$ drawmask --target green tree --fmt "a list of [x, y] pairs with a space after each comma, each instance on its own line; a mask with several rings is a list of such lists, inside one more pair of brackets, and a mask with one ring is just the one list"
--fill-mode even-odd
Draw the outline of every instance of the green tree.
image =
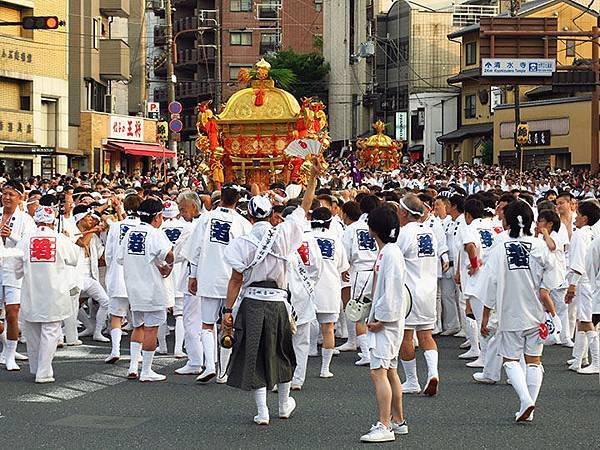
[[273, 69], [288, 69], [292, 71], [296, 77], [296, 81], [289, 86], [288, 90], [299, 100], [303, 97], [310, 97], [317, 96], [326, 103], [327, 101], [327, 87], [326, 78], [331, 67], [319, 53], [309, 53], [305, 54], [297, 53], [292, 50], [282, 50], [264, 58], [271, 64]]
[[486, 140], [482, 145], [481, 151], [482, 161], [483, 164], [489, 165], [493, 164], [493, 142], [489, 140]]

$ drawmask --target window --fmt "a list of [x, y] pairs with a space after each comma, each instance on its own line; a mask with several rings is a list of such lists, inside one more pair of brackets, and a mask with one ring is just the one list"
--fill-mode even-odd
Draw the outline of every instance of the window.
[[105, 97], [107, 93], [107, 87], [93, 80], [90, 80], [87, 85], [87, 109], [92, 111], [105, 112]]
[[252, 10], [252, 0], [230, 0], [230, 11], [235, 12], [247, 12]]
[[465, 96], [465, 102], [464, 115], [465, 119], [474, 118], [476, 117], [476, 95], [467, 95], [469, 96]]
[[470, 42], [466, 44], [465, 49], [466, 55], [465, 61], [465, 65], [472, 65], [476, 64], [477, 56], [477, 46], [476, 42]]
[[98, 49], [99, 47], [100, 31], [100, 23], [99, 19], [94, 18], [93, 20], [92, 35], [92, 44], [94, 49]]
[[252, 46], [252, 32], [230, 32], [230, 44], [237, 46]]
[[567, 40], [566, 43], [566, 56], [569, 57], [575, 57], [576, 55], [576, 41], [572, 40]]
[[279, 48], [279, 38], [278, 34], [274, 33], [261, 33], [260, 51], [261, 55], [271, 52], [276, 52]]
[[244, 68], [250, 69], [252, 67], [250, 66], [238, 65], [240, 66], [230, 66], [229, 69], [229, 76], [230, 80], [237, 80], [238, 75], [241, 69]]
[[317, 12], [321, 12], [322, 10], [323, 4], [323, 0], [314, 0], [315, 2], [315, 9]]

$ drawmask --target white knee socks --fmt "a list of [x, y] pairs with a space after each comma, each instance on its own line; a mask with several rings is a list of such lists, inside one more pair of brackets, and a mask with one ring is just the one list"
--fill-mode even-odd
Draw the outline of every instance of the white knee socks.
[[148, 374], [152, 372], [152, 364], [155, 351], [146, 351], [142, 350], [142, 367], [141, 374]]
[[362, 356], [362, 358], [366, 360], [371, 358], [370, 357], [370, 353], [368, 341], [366, 333], [356, 337], [356, 341], [358, 342]]
[[257, 418], [264, 420], [269, 420], [269, 412], [266, 397], [267, 391], [266, 387], [265, 387], [254, 390], [254, 395], [258, 413]]
[[407, 383], [413, 383], [418, 384], [418, 376], [417, 372], [416, 359], [410, 360], [402, 360], [402, 365], [404, 370]]
[[138, 366], [141, 353], [142, 349], [142, 343], [133, 341], [130, 341], [130, 360], [129, 373], [136, 374], [138, 373]]
[[183, 354], [183, 349], [185, 330], [184, 331], [183, 316], [175, 316], [175, 343], [174, 352], [175, 356]]
[[520, 400], [521, 411], [525, 410], [529, 406], [533, 405], [534, 403], [529, 392], [525, 374], [522, 367], [518, 361], [510, 361], [504, 363], [504, 367], [514, 389]]
[[526, 380], [529, 394], [534, 404], [536, 402], [542, 384], [544, 371], [542, 365], [528, 364], [526, 374]]
[[168, 348], [166, 339], [167, 333], [167, 323], [165, 322], [159, 326], [158, 331], [157, 337], [158, 339], [158, 353], [165, 354], [169, 353], [168, 352]]
[[289, 382], [285, 383], [280, 383], [277, 385], [278, 389], [278, 391], [279, 409], [285, 408], [287, 405], [289, 398], [291, 384], [292, 383]]
[[320, 375], [321, 377], [328, 376], [332, 376], [331, 372], [330, 371], [330, 366], [331, 360], [333, 356], [333, 349], [330, 349], [322, 348], [322, 358], [321, 371]]
[[577, 372], [584, 374], [598, 374], [600, 371], [600, 346], [598, 332], [596, 331], [586, 331], [586, 336], [588, 343], [589, 349], [591, 356], [591, 364], [584, 368], [582, 368]]
[[[435, 378], [439, 378], [438, 367], [438, 350], [427, 350], [423, 352], [427, 364], [428, 372], [428, 379]], [[416, 371], [416, 363], [415, 365], [415, 373]]]
[[120, 356], [120, 346], [122, 334], [122, 332], [121, 328], [113, 328], [110, 333], [111, 335], [111, 355], [114, 356]]
[[204, 350], [204, 362], [206, 373], [216, 373], [215, 364], [215, 333], [211, 330], [203, 329], [201, 333], [201, 337], [202, 343]]

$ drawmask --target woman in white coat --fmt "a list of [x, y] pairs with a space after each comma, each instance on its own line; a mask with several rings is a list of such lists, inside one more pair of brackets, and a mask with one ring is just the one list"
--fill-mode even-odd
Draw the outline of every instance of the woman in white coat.
[[381, 207], [372, 211], [368, 218], [369, 232], [375, 239], [380, 250], [374, 268], [374, 285], [372, 306], [367, 324], [367, 338], [369, 342], [371, 376], [375, 389], [379, 413], [379, 419], [369, 432], [361, 437], [362, 442], [383, 442], [395, 440], [395, 434], [408, 434], [408, 428], [403, 417], [402, 398], [402, 386], [397, 372], [399, 348], [403, 338], [406, 306], [403, 299], [405, 273], [406, 268], [402, 251], [395, 243], [399, 233], [400, 225], [396, 212], [388, 207]]
[[55, 217], [54, 209], [48, 207], [38, 207], [34, 215], [37, 228], [19, 242], [17, 248], [23, 252], [23, 256], [17, 262], [16, 272], [18, 277], [23, 278], [21, 301], [21, 316], [24, 322], [24, 327], [30, 364], [30, 371], [35, 377], [35, 383], [49, 383], [54, 381], [52, 362], [61, 334], [61, 322], [73, 314], [73, 305], [70, 294], [70, 280], [65, 275], [68, 266], [75, 267], [78, 261], [78, 249], [65, 235], [57, 233], [54, 229]]

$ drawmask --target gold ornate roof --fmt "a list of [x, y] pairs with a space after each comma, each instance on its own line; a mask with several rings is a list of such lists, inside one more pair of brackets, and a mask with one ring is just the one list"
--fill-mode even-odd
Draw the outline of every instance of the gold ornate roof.
[[374, 147], [385, 148], [394, 146], [395, 144], [392, 138], [384, 134], [385, 124], [380, 121], [375, 122], [373, 126], [377, 133], [365, 139], [361, 142], [361, 147]]
[[297, 119], [300, 112], [300, 106], [294, 96], [282, 89], [275, 88], [272, 80], [263, 80], [264, 100], [263, 106], [255, 106], [256, 91], [260, 86], [261, 81], [254, 81], [251, 88], [243, 89], [234, 93], [227, 102], [223, 111], [218, 116], [217, 121], [221, 124], [244, 123], [282, 123], [293, 122]]

